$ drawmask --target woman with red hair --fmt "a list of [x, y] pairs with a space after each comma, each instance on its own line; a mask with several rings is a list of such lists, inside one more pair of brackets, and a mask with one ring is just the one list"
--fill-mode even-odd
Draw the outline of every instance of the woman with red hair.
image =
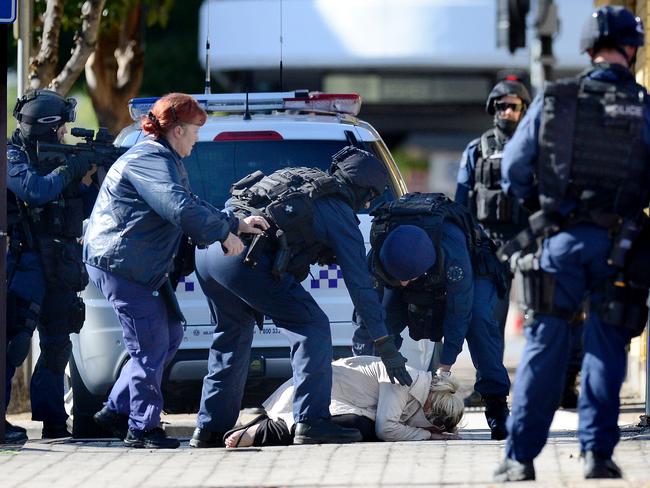
[[182, 339], [184, 318], [181, 313], [169, 277], [182, 235], [187, 235], [198, 245], [205, 246], [220, 241], [227, 256], [236, 256], [244, 249], [238, 233], [260, 233], [269, 226], [262, 217], [250, 217], [240, 220], [229, 212], [218, 210], [191, 193], [187, 173], [181, 159], [190, 154], [207, 115], [194, 98], [186, 94], [172, 93], [159, 99], [141, 122], [142, 129], [149, 137], [134, 146], [115, 162], [106, 175], [87, 227], [84, 239], [84, 260], [91, 280], [113, 306], [123, 330], [124, 343], [130, 358], [122, 369], [103, 409], [94, 416], [96, 423], [109, 432], [123, 439], [128, 447], [175, 448], [179, 446], [178, 440], [167, 437], [159, 425], [163, 399], [160, 387], [163, 370], [175, 354]]

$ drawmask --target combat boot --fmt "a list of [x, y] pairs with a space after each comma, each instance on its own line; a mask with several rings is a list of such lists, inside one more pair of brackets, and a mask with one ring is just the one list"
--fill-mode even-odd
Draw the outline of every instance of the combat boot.
[[194, 431], [192, 436], [189, 442], [189, 446], [195, 448], [220, 448], [225, 447], [223, 440], [224, 433], [215, 432], [197, 427]]
[[4, 444], [21, 444], [27, 441], [28, 437], [25, 429], [21, 427], [12, 425], [5, 419], [5, 437]]
[[613, 478], [617, 479], [622, 478], [622, 471], [610, 457], [604, 457], [599, 455], [593, 451], [588, 451], [583, 453], [584, 463], [584, 475], [585, 479], [590, 479]]
[[128, 431], [128, 416], [120, 414], [111, 410], [105, 405], [101, 410], [93, 415], [94, 422], [104, 430], [108, 432], [113, 436], [123, 440], [126, 438]]
[[362, 440], [362, 435], [358, 429], [341, 427], [328, 419], [319, 419], [303, 422], [296, 423], [293, 444], [314, 444], [337, 443], [347, 443], [358, 442]]
[[177, 439], [167, 436], [163, 429], [158, 427], [145, 431], [137, 431], [129, 429], [127, 435], [123, 441], [126, 447], [135, 448], [164, 449], [174, 449], [179, 447], [180, 443]]
[[65, 422], [59, 422], [43, 421], [42, 436], [41, 434], [42, 439], [54, 439], [70, 437], [73, 435], [67, 430], [67, 426]]
[[494, 473], [494, 480], [498, 482], [516, 481], [535, 480], [535, 469], [532, 461], [526, 462], [520, 462], [510, 458], [506, 458]]
[[507, 433], [506, 422], [509, 414], [509, 410], [507, 404], [506, 397], [490, 396], [484, 396], [485, 412], [486, 419], [491, 432], [491, 439], [496, 440], [503, 440], [507, 438]]

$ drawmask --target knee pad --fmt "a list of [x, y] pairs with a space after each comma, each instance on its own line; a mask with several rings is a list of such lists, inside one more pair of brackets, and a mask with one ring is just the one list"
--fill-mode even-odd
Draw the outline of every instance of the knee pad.
[[30, 301], [21, 298], [14, 293], [10, 292], [7, 297], [7, 334], [8, 338], [7, 345], [7, 362], [14, 367], [20, 366], [28, 355], [31, 344], [31, 339], [36, 328], [37, 328], [40, 311], [40, 304]]

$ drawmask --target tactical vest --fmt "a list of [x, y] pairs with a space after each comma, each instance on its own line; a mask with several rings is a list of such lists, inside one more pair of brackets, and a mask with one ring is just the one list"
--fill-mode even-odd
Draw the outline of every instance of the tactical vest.
[[474, 185], [472, 193], [472, 205], [477, 219], [493, 239], [506, 239], [511, 237], [527, 225], [527, 215], [514, 198], [508, 197], [501, 188], [501, 162], [503, 154], [504, 144], [492, 128], [481, 136], [478, 148], [478, 156], [474, 171]]
[[350, 203], [350, 198], [345, 186], [334, 177], [316, 168], [296, 167], [278, 170], [267, 177], [259, 170], [234, 184], [231, 188], [231, 198], [227, 204], [236, 209], [235, 213], [241, 218], [251, 215], [263, 215], [272, 226], [265, 234], [264, 242], [255, 241], [250, 245], [247, 260], [254, 262], [249, 255], [255, 251], [254, 247], [260, 244], [266, 253], [271, 253], [274, 257], [272, 272], [278, 277], [286, 271], [302, 282], [309, 274], [310, 264], [334, 264], [335, 257], [331, 249], [326, 245], [318, 240], [314, 231], [314, 218], [313, 201], [324, 196], [338, 196]]
[[403, 300], [408, 304], [409, 324], [409, 334], [414, 340], [427, 339], [438, 341], [442, 338], [442, 328], [445, 315], [447, 298], [447, 280], [444, 254], [441, 247], [442, 233], [442, 223], [447, 222], [453, 223], [461, 229], [465, 235], [475, 277], [488, 277], [494, 281], [501, 295], [505, 292], [506, 286], [505, 268], [499, 263], [493, 252], [493, 244], [483, 232], [467, 208], [451, 200], [442, 193], [409, 193], [394, 201], [385, 203], [372, 212], [373, 219], [370, 235], [371, 249], [371, 260], [375, 274], [379, 281], [392, 288], [400, 285], [385, 272], [377, 255], [387, 235], [399, 225], [415, 225], [425, 230], [431, 239], [437, 254], [436, 262], [428, 272], [402, 289]]
[[544, 93], [543, 109], [539, 137], [539, 183], [540, 203], [543, 210], [548, 213], [556, 212], [560, 204], [567, 197], [579, 202], [578, 214], [582, 218], [607, 226], [606, 222], [618, 216], [625, 217], [635, 213], [647, 202], [646, 182], [648, 154], [643, 138], [645, 89], [636, 83], [631, 75], [618, 84], [589, 79], [587, 74], [549, 84]]

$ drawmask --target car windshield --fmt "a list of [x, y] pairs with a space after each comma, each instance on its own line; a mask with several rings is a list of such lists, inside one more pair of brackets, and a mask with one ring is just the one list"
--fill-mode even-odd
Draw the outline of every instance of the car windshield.
[[229, 190], [231, 185], [245, 176], [259, 170], [268, 175], [281, 168], [300, 166], [316, 167], [326, 171], [329, 167], [332, 155], [349, 143], [343, 140], [283, 140], [279, 141], [240, 141], [218, 142], [209, 141], [199, 142], [195, 145], [191, 154], [184, 161], [189, 177], [192, 191], [203, 199], [220, 208], [229, 197]]

